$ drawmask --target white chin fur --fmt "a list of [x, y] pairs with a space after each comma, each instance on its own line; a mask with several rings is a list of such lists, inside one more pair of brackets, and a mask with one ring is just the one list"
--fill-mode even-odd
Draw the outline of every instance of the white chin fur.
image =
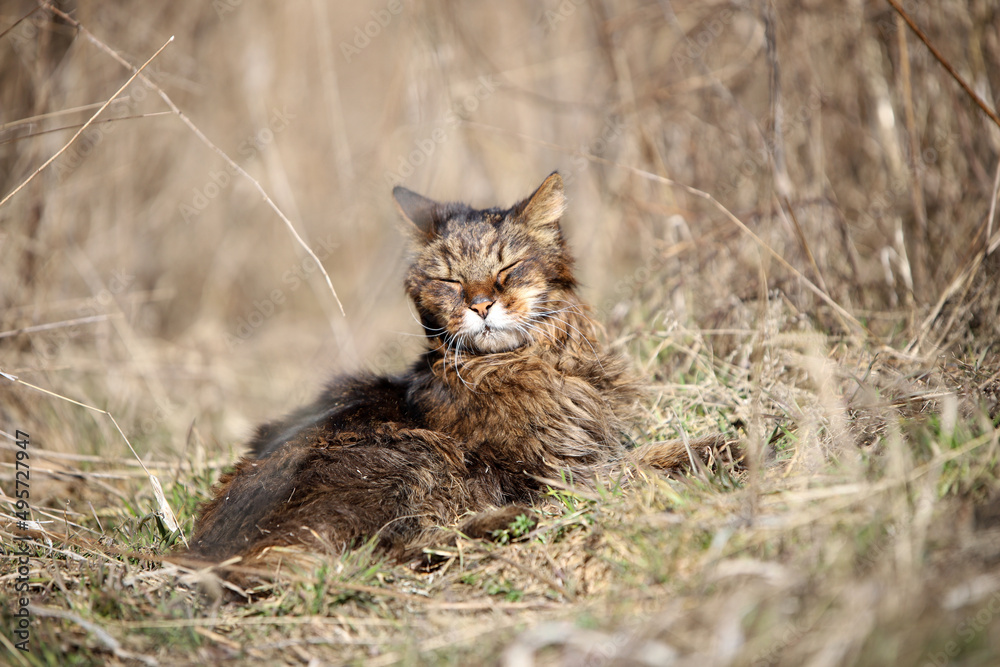
[[485, 320], [470, 310], [466, 311], [463, 318], [461, 333], [465, 335], [470, 343], [466, 345], [481, 353], [493, 353], [513, 350], [528, 342], [523, 334], [516, 329], [515, 322], [501, 303], [495, 303], [491, 308]]

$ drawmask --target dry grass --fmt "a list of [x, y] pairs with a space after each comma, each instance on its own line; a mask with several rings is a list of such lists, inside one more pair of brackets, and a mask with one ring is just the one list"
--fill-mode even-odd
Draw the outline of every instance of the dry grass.
[[[7, 30], [37, 5], [25, 0], [0, 9], [0, 196], [0, 219], [0, 370], [22, 382], [0, 378], [0, 539], [8, 554], [14, 543], [15, 430], [30, 433], [30, 653], [13, 649], [17, 558], [0, 559], [0, 655], [11, 664], [355, 663], [360, 664], [992, 665], [1000, 661], [1000, 493], [997, 427], [1000, 410], [1000, 220], [996, 219], [1000, 131], [887, 3], [625, 1], [361, 3], [59, 3], [94, 39], [45, 8]], [[254, 424], [304, 402], [332, 371], [401, 368], [419, 345], [402, 293], [403, 247], [388, 192], [396, 180], [430, 196], [482, 205], [514, 202], [555, 168], [564, 173], [571, 203], [566, 225], [588, 300], [654, 386], [647, 418], [633, 434], [638, 444], [723, 431], [741, 440], [747, 468], [716, 467], [669, 479], [632, 468], [610, 471], [596, 488], [554, 488], [536, 527], [502, 545], [461, 540], [424, 569], [381, 563], [364, 547], [337, 559], [302, 560], [253, 604], [233, 604], [214, 577], [159, 562], [176, 542], [142, 465], [158, 478], [183, 533], [190, 534], [194, 510]], [[955, 72], [994, 109], [1000, 84], [1000, 7], [990, 0], [903, 4]], [[138, 66], [175, 36], [144, 72], [185, 117], [138, 78], [69, 146], [71, 137], [132, 75], [114, 56]], [[281, 218], [283, 214], [321, 259], [346, 313]], [[280, 214], [197, 135], [192, 126], [257, 180]], [[107, 412], [102, 413], [33, 389], [27, 383]]]

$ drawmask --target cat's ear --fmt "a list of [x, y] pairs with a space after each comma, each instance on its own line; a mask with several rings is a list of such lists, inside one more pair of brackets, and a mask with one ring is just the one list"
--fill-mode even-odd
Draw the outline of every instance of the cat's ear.
[[413, 192], [403, 186], [395, 186], [393, 190], [393, 195], [399, 210], [403, 217], [415, 227], [418, 232], [428, 238], [435, 234], [435, 227], [439, 217], [439, 203]]
[[525, 200], [518, 206], [522, 219], [530, 226], [540, 228], [557, 226], [566, 208], [566, 202], [563, 181], [558, 172], [552, 172], [532, 195]]

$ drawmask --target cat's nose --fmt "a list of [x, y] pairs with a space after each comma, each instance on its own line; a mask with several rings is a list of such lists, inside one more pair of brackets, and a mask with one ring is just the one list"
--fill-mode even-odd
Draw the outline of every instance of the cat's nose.
[[484, 319], [487, 317], [489, 309], [493, 305], [494, 301], [484, 296], [477, 296], [471, 301], [470, 308], [473, 310]]

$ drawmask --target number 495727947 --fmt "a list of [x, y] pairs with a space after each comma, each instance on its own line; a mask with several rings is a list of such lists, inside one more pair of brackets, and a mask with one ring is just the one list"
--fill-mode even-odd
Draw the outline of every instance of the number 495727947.
[[29, 499], [30, 493], [29, 488], [30, 471], [28, 447], [29, 443], [29, 434], [20, 430], [16, 430], [16, 444], [19, 449], [16, 452], [15, 471], [15, 496], [17, 500], [15, 505], [16, 509], [15, 516], [21, 521], [27, 521], [29, 517]]

